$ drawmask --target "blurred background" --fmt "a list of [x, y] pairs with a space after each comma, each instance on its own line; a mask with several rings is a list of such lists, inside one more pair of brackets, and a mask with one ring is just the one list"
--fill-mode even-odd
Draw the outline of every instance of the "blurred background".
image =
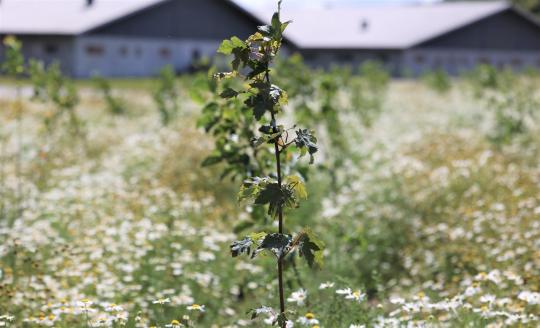
[[[418, 75], [428, 70], [441, 69], [453, 76], [483, 63], [500, 68], [508, 67], [517, 70], [540, 67], [538, 21], [533, 11], [539, 9], [535, 1], [516, 1], [516, 5], [499, 1], [452, 1], [423, 3], [411, 1], [306, 1], [292, 0], [284, 3], [284, 16], [296, 21], [285, 34], [288, 53], [299, 52], [310, 66], [327, 68], [335, 64], [356, 66], [368, 60], [378, 60], [395, 76]], [[171, 64], [177, 73], [189, 71], [198, 60], [212, 58], [221, 40], [230, 35], [247, 37], [255, 27], [269, 22], [272, 5], [271, 1], [203, 1], [101, 0], [61, 1], [3, 0], [0, 9], [0, 35], [17, 35], [22, 42], [25, 57], [38, 59], [48, 64], [56, 60], [64, 73], [77, 78], [87, 78], [95, 74], [110, 77], [156, 76], [161, 67]]]

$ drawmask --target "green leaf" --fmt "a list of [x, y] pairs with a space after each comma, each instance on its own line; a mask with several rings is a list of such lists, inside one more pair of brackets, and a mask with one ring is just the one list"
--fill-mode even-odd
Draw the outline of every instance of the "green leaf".
[[297, 199], [294, 191], [290, 186], [286, 185], [280, 187], [276, 180], [268, 177], [262, 178], [257, 177], [245, 180], [238, 195], [239, 202], [246, 199], [252, 199], [255, 205], [268, 205], [268, 214], [274, 217], [279, 213], [279, 210], [286, 207], [293, 208], [297, 206]]
[[244, 239], [237, 241], [232, 242], [230, 246], [230, 249], [232, 257], [236, 257], [241, 254], [245, 253], [250, 256], [252, 244], [254, 243], [251, 237], [245, 237]]
[[278, 203], [280, 200], [282, 196], [282, 191], [278, 183], [277, 182], [268, 185], [263, 188], [255, 199], [254, 204], [259, 205], [263, 205], [273, 203]]
[[280, 17], [281, 5], [281, 1], [280, 1], [278, 6], [278, 10], [277, 12], [273, 14], [271, 22], [271, 28], [274, 39], [278, 41], [281, 41], [283, 32], [284, 32], [287, 27], [291, 22], [292, 21], [282, 22], [281, 21]]
[[221, 98], [225, 98], [226, 99], [235, 97], [240, 93], [229, 87], [225, 89], [220, 95]]
[[318, 150], [316, 137], [313, 134], [313, 132], [306, 129], [300, 129], [296, 131], [297, 136], [295, 140], [296, 147], [300, 149], [300, 155], [303, 156], [308, 152], [310, 156], [310, 164], [313, 164], [314, 160], [313, 154], [315, 154]]
[[[230, 246], [230, 249], [232, 257], [236, 257], [244, 253], [250, 255], [252, 247], [260, 245], [265, 238], [267, 234], [264, 232], [260, 232], [258, 233], [252, 233], [241, 240], [232, 242]], [[252, 258], [255, 256], [253, 254]]]
[[252, 66], [252, 71], [248, 73], [247, 78], [248, 79], [252, 79], [257, 76], [263, 73], [265, 73], [268, 68], [266, 64], [262, 62], [256, 62], [256, 64], [254, 65], [249, 65]]
[[285, 180], [288, 185], [290, 189], [294, 190], [295, 194], [298, 199], [307, 199], [308, 195], [303, 181], [302, 178], [296, 175], [291, 175], [293, 176], [288, 176]]
[[257, 121], [260, 121], [261, 119], [267, 111], [272, 111], [273, 109], [273, 103], [266, 98], [261, 94], [257, 94], [250, 97], [244, 102], [246, 106], [253, 109], [253, 113]]
[[272, 324], [275, 325], [277, 324], [280, 328], [281, 327], [285, 326], [288, 320], [285, 314], [286, 313], [280, 313], [276, 318]]
[[257, 28], [262, 34], [267, 36], [271, 34], [272, 34], [272, 26], [268, 25], [261, 25], [263, 26], [258, 26]]
[[257, 130], [260, 132], [264, 134], [270, 134], [274, 133], [271, 125], [263, 125]]
[[22, 43], [13, 36], [6, 36], [3, 41], [5, 56], [4, 62], [0, 66], [0, 71], [2, 71], [9, 75], [15, 76], [24, 73], [24, 57], [22, 53]]
[[276, 312], [271, 308], [266, 306], [262, 306], [262, 307], [254, 309], [250, 309], [247, 313], [247, 314], [251, 314], [251, 320], [253, 320], [258, 317], [259, 314], [273, 314]]
[[197, 120], [197, 127], [201, 127], [205, 129], [206, 132], [210, 131], [219, 120], [219, 105], [215, 102], [210, 102], [202, 109], [202, 113]]
[[248, 199], [255, 199], [263, 188], [270, 183], [274, 183], [276, 181], [268, 177], [262, 178], [258, 177], [254, 177], [245, 180], [238, 194], [238, 200], [241, 201]]
[[202, 167], [206, 167], [214, 165], [222, 161], [223, 160], [223, 156], [220, 154], [218, 155], [212, 155], [205, 158], [201, 164]]
[[238, 72], [234, 71], [232, 72], [219, 72], [214, 74], [213, 77], [213, 78], [218, 80], [229, 79], [233, 78], [237, 76]]
[[217, 51], [218, 53], [222, 53], [223, 54], [228, 55], [232, 53], [234, 49], [239, 48], [243, 48], [247, 47], [246, 43], [237, 37], [235, 36], [228, 40], [224, 40], [221, 44]]
[[278, 132], [266, 135], [265, 135], [261, 137], [255, 137], [251, 140], [254, 147], [258, 147], [263, 144], [269, 142], [275, 142], [274, 140], [282, 135], [282, 130]]
[[279, 258], [281, 257], [289, 250], [292, 238], [288, 235], [277, 233], [272, 233], [266, 235], [256, 250], [252, 253], [251, 258], [253, 258], [261, 252], [267, 250], [271, 252]]
[[322, 268], [323, 264], [323, 253], [325, 245], [310, 229], [306, 229], [302, 234], [300, 241], [299, 250], [300, 257], [304, 257], [310, 267], [315, 267]]

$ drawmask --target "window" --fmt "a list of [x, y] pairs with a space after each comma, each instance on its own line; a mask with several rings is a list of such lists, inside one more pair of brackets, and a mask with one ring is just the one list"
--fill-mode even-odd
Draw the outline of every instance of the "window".
[[481, 57], [479, 58], [478, 59], [478, 63], [481, 64], [485, 64], [489, 65], [490, 63], [490, 59], [486, 57]]
[[425, 57], [422, 55], [416, 55], [415, 58], [415, 62], [418, 64], [423, 64], [425, 61]]
[[197, 61], [201, 58], [201, 54], [199, 50], [197, 49], [193, 49], [191, 55], [192, 62], [193, 61]]
[[444, 61], [442, 57], [435, 56], [432, 67], [434, 69], [442, 69], [444, 65]]
[[123, 47], [119, 48], [119, 53], [122, 57], [126, 57], [128, 53], [128, 48], [125, 46], [121, 46]]
[[313, 53], [307, 53], [303, 54], [304, 59], [307, 61], [314, 61], [318, 59], [317, 55]]
[[512, 58], [511, 62], [512, 66], [516, 68], [520, 68], [523, 64], [523, 61], [519, 58]]
[[171, 53], [170, 49], [165, 47], [164, 47], [160, 49], [159, 52], [160, 57], [164, 59], [168, 59], [170, 57]]
[[387, 63], [389, 60], [389, 55], [385, 53], [377, 53], [376, 56], [376, 60], [377, 60], [383, 63]]
[[44, 49], [45, 53], [49, 55], [52, 55], [57, 53], [58, 51], [58, 46], [55, 44], [45, 44]]
[[337, 61], [342, 62], [352, 62], [354, 58], [352, 54], [348, 53], [338, 53], [336, 56]]
[[88, 45], [86, 48], [86, 53], [91, 56], [100, 56], [104, 53], [104, 49], [103, 46], [93, 44], [95, 45]]

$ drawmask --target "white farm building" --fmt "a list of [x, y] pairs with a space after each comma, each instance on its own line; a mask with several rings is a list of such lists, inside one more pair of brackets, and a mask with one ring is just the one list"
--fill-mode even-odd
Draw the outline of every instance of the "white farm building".
[[233, 2], [220, 0], [0, 0], [0, 35], [16, 35], [23, 43], [23, 52], [27, 58], [38, 58], [47, 63], [54, 61], [60, 62], [62, 70], [75, 77], [81, 78], [88, 77], [95, 73], [110, 77], [133, 76], [147, 76], [155, 74], [166, 64], [171, 64], [179, 71], [187, 69], [195, 59], [215, 54], [220, 41], [233, 35], [247, 37], [260, 22]]
[[[178, 72], [188, 69], [193, 61], [203, 56], [213, 56], [221, 40], [234, 35], [245, 37], [270, 18], [271, 12], [243, 8], [231, 0], [0, 0], [0, 36], [12, 34], [23, 40], [25, 57], [37, 58], [46, 62], [59, 61], [64, 71], [75, 77], [84, 78], [96, 73], [110, 77], [154, 75], [165, 64], [172, 64]], [[406, 72], [417, 74], [423, 71], [438, 68], [453, 74], [469, 69], [480, 63], [488, 63], [498, 67], [521, 69], [528, 67], [540, 68], [540, 23], [535, 17], [504, 2], [472, 2], [468, 1], [425, 4], [338, 7], [328, 8], [284, 8], [284, 17], [295, 20], [286, 33], [286, 45], [290, 50], [300, 52], [309, 64], [324, 67], [333, 64], [346, 64], [355, 66], [368, 59], [380, 60], [396, 75]]]

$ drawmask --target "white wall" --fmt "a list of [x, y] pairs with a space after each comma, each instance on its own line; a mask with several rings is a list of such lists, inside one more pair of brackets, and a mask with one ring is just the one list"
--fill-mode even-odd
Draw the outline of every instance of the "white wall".
[[409, 69], [411, 74], [418, 75], [426, 71], [439, 68], [455, 75], [463, 71], [469, 70], [481, 63], [485, 63], [499, 68], [503, 68], [507, 67], [517, 71], [529, 68], [540, 69], [540, 53], [533, 51], [508, 51], [486, 50], [432, 49], [412, 49], [404, 52], [402, 59], [402, 68]]
[[118, 37], [90, 36], [81, 36], [75, 40], [75, 77], [84, 78], [97, 74], [109, 77], [140, 77], [156, 75], [163, 66], [170, 64], [178, 71], [187, 70], [192, 62], [194, 51], [198, 52], [200, 56], [213, 56], [221, 41], [208, 41], [159, 39], [153, 39]]

